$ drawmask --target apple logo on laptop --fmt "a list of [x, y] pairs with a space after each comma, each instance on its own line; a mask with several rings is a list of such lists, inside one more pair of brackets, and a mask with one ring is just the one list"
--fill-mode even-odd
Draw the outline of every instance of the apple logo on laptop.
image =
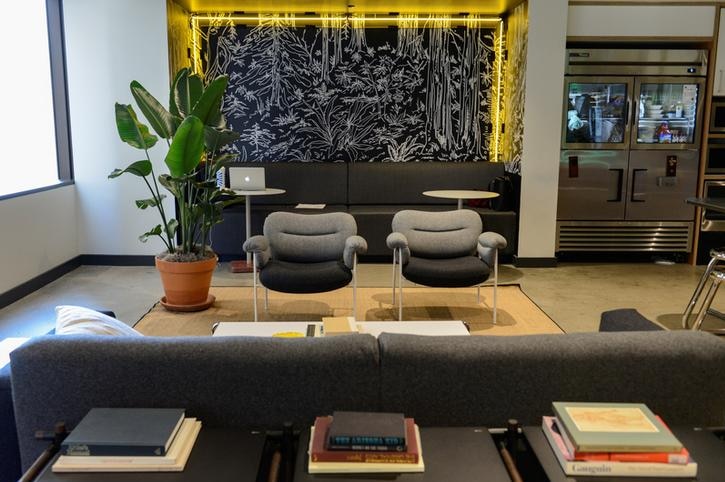
[[245, 182], [250, 182], [250, 178], [249, 176], [245, 176], [245, 179], [244, 177]]

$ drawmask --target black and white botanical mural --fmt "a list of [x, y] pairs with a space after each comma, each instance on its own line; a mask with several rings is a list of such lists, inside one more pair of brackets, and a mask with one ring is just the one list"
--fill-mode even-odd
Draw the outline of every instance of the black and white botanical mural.
[[205, 27], [203, 47], [206, 75], [212, 77], [224, 73], [230, 74], [230, 82], [224, 108], [228, 124], [242, 136], [232, 147], [240, 161], [381, 162], [442, 161], [488, 161], [491, 129], [491, 105], [496, 97], [492, 91], [494, 79], [494, 30], [480, 27], [410, 28], [366, 28], [355, 23], [341, 22], [333, 26], [293, 26], [271, 21], [256, 26], [234, 25]]

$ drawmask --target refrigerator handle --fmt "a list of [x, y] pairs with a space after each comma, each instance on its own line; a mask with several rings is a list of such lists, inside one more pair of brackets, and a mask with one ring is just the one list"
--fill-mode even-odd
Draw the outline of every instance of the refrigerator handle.
[[629, 97], [626, 101], [625, 108], [625, 114], [626, 112], [625, 121], [625, 127], [629, 125], [629, 120], [631, 116], [630, 107], [630, 102]]
[[615, 199], [608, 199], [607, 202], [622, 202], [623, 181], [624, 173], [624, 169], [620, 168], [616, 169], [613, 168], [608, 170], [611, 172], [617, 172], [618, 177], [617, 178], [617, 194]]
[[648, 170], [646, 169], [633, 169], [632, 172], [632, 181], [630, 193], [630, 202], [645, 202], [645, 200], [637, 199], [635, 199], [635, 188], [637, 176], [638, 171], [639, 172], [645, 172]]

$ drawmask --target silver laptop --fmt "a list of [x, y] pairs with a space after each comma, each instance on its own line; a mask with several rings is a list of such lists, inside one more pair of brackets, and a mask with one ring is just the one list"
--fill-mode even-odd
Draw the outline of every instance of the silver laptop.
[[229, 167], [229, 173], [230, 189], [235, 190], [244, 190], [248, 191], [263, 190], [265, 189], [265, 168], [261, 167]]

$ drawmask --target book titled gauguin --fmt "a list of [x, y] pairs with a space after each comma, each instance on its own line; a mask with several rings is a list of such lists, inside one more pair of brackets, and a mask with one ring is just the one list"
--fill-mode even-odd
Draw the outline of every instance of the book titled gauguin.
[[676, 452], [682, 450], [682, 444], [664, 425], [644, 403], [617, 403], [571, 402], [556, 401], [552, 403], [554, 412], [572, 445], [575, 451], [582, 452]]

